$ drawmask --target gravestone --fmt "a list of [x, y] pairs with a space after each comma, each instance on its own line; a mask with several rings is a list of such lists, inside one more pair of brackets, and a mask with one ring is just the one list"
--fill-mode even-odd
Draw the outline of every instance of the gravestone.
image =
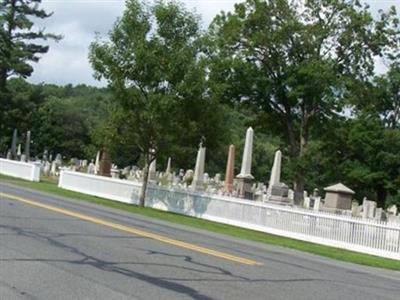
[[49, 176], [50, 170], [51, 168], [51, 164], [47, 161], [45, 161], [44, 164], [43, 169], [43, 173], [45, 176]]
[[43, 153], [42, 160], [45, 162], [49, 161], [48, 160], [48, 151], [46, 148]]
[[342, 210], [351, 210], [352, 206], [352, 197], [355, 193], [354, 191], [342, 184], [340, 183], [324, 188], [324, 190], [326, 193], [325, 197], [324, 210], [332, 211], [336, 212]]
[[54, 177], [57, 175], [57, 165], [56, 161], [52, 161], [51, 164], [50, 175]]
[[396, 205], [393, 205], [387, 209], [387, 212], [392, 215], [397, 215], [398, 210]]
[[367, 200], [367, 198], [364, 198], [362, 206], [363, 207], [362, 216], [363, 219], [373, 219], [375, 216], [375, 212], [377, 207], [377, 203], [374, 201]]
[[56, 156], [55, 161], [57, 165], [57, 167], [61, 167], [62, 165], [62, 158], [61, 154], [58, 153]]
[[204, 170], [205, 166], [206, 148], [202, 146], [202, 141], [199, 146], [199, 149], [197, 155], [195, 169], [192, 182], [191, 187], [194, 191], [200, 191], [204, 190]]
[[152, 182], [156, 182], [157, 178], [156, 177], [157, 173], [156, 168], [156, 159], [154, 159], [151, 163], [149, 167], [149, 180]]
[[321, 202], [321, 197], [316, 197], [315, 199], [314, 197], [314, 202], [313, 209], [314, 211], [318, 211], [320, 210]]
[[89, 165], [87, 169], [87, 173], [93, 175], [95, 172], [95, 165], [93, 161], [94, 160], [92, 160]]
[[286, 203], [290, 203], [289, 194], [289, 187], [284, 183], [281, 182], [279, 183], [274, 184], [270, 190], [270, 194], [271, 193], [268, 200], [273, 202]]
[[120, 175], [120, 170], [116, 168], [112, 168], [111, 171], [111, 177], [115, 179], [119, 179]]
[[21, 144], [18, 144], [17, 151], [17, 158], [19, 159], [20, 158], [22, 153], [21, 150]]
[[385, 221], [387, 220], [387, 216], [385, 212], [384, 210], [383, 212], [383, 208], [377, 208], [375, 212], [375, 219], [379, 221]]
[[101, 150], [101, 157], [99, 169], [99, 174], [100, 176], [111, 177], [111, 160], [109, 155], [107, 151], [103, 150], [102, 152]]
[[26, 161], [29, 161], [30, 159], [30, 152], [31, 136], [31, 131], [27, 131], [25, 146], [25, 153]]
[[226, 169], [224, 187], [224, 192], [227, 194], [231, 194], [233, 190], [234, 172], [235, 149], [235, 148], [234, 144], [229, 146], [228, 156]]
[[17, 159], [17, 136], [18, 132], [17, 129], [14, 129], [13, 134], [11, 148], [11, 156], [12, 158], [10, 159]]
[[251, 200], [253, 199], [253, 195], [252, 184], [255, 178], [251, 174], [252, 155], [253, 143], [253, 138], [254, 132], [251, 126], [247, 129], [245, 143], [242, 160], [241, 170], [240, 174], [236, 176], [238, 188], [237, 192], [239, 197]]

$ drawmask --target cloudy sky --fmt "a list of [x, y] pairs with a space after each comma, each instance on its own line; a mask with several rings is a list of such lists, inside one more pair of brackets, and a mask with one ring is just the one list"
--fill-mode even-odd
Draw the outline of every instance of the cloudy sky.
[[[38, 25], [46, 28], [48, 32], [64, 35], [64, 38], [60, 42], [54, 43], [50, 42], [50, 51], [43, 57], [39, 63], [34, 65], [35, 71], [29, 80], [34, 83], [38, 83], [42, 82], [60, 84], [62, 85], [70, 83], [75, 84], [84, 83], [90, 85], [100, 86], [105, 84], [92, 79], [92, 71], [88, 61], [88, 50], [89, 44], [94, 40], [95, 32], [105, 36], [111, 28], [117, 17], [121, 16], [124, 9], [125, 0], [42, 0], [42, 7], [48, 11], [52, 11], [54, 15]], [[194, 10], [201, 15], [204, 26], [208, 25], [216, 14], [223, 10], [225, 11], [232, 10], [235, 3], [242, 0], [181, 0], [189, 10]], [[385, 9], [392, 5], [396, 5], [400, 12], [400, 0], [367, 0], [366, 2], [371, 5], [371, 10], [376, 12], [380, 9]]]

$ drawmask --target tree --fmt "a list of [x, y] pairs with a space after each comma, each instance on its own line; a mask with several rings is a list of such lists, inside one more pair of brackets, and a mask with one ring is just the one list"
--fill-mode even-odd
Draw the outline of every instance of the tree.
[[380, 55], [394, 47], [400, 36], [397, 24], [396, 12], [394, 8], [387, 13], [381, 12], [379, 20], [375, 21], [366, 6], [362, 6], [357, 0], [311, 0], [305, 1], [273, 0], [248, 0], [243, 3], [236, 4], [234, 13], [222, 13], [216, 17], [210, 28], [210, 79], [213, 83], [213, 89], [225, 102], [234, 101], [252, 106], [255, 113], [268, 129], [278, 134], [287, 141], [289, 154], [295, 164], [294, 184], [297, 198], [301, 197], [304, 185], [305, 171], [301, 162], [307, 151], [309, 143], [313, 138], [312, 129], [323, 129], [324, 121], [342, 110], [342, 100], [349, 83], [354, 79], [367, 78], [374, 73], [374, 57]]
[[[391, 64], [387, 73], [382, 75], [376, 76], [370, 81], [358, 81], [354, 82], [352, 91], [347, 94], [347, 99], [354, 109], [355, 119], [349, 120], [348, 137], [347, 145], [350, 161], [344, 164], [348, 167], [344, 171], [352, 182], [368, 195], [376, 199], [380, 207], [384, 206], [388, 199], [400, 199], [400, 158], [398, 154], [400, 147], [400, 66], [398, 61], [394, 60]], [[349, 166], [354, 167], [352, 171]], [[373, 194], [369, 193], [372, 189]]]
[[31, 84], [20, 78], [14, 78], [8, 81], [8, 88], [9, 94], [7, 98], [7, 106], [0, 109], [3, 116], [0, 125], [1, 130], [0, 133], [0, 153], [5, 154], [10, 147], [11, 139], [11, 135], [14, 128], [17, 128], [19, 132], [19, 137], [29, 130], [33, 130], [32, 125], [34, 121], [36, 111], [44, 101], [45, 98], [42, 87]]
[[7, 136], [12, 131], [11, 124], [6, 123], [5, 116], [6, 111], [15, 109], [10, 102], [10, 97], [12, 97], [7, 89], [7, 79], [11, 77], [18, 77], [27, 78], [32, 74], [33, 68], [30, 63], [39, 61], [40, 55], [46, 53], [49, 48], [43, 45], [35, 43], [32, 41], [50, 39], [59, 40], [61, 37], [51, 34], [45, 33], [43, 29], [37, 30], [33, 30], [33, 18], [45, 19], [52, 15], [39, 8], [40, 0], [2, 0], [0, 3], [0, 105], [2, 108], [0, 111], [0, 132]]
[[378, 207], [385, 207], [387, 197], [398, 197], [400, 186], [400, 129], [386, 127], [381, 116], [377, 113], [362, 113], [358, 118], [347, 120], [347, 136], [344, 148], [344, 158], [342, 168], [347, 179], [356, 189], [360, 195], [371, 197], [377, 200]]
[[126, 4], [126, 9], [123, 15], [116, 23], [109, 36], [110, 42], [98, 40], [92, 43], [90, 50], [90, 60], [97, 78], [105, 78], [114, 92], [131, 123], [135, 124], [135, 130], [130, 133], [130, 138], [143, 156], [145, 161], [143, 182], [140, 198], [140, 206], [144, 206], [148, 177], [149, 165], [157, 157], [164, 155], [170, 151], [181, 137], [186, 136], [186, 131], [191, 129], [180, 123], [185, 113], [185, 109], [191, 103], [207, 105], [212, 103], [207, 96], [205, 88], [205, 67], [202, 63], [201, 54], [200, 31], [197, 17], [174, 2], [165, 3], [161, 0], [149, 7], [142, 2], [135, 0], [128, 0]]
[[41, 54], [47, 53], [49, 47], [42, 45], [28, 42], [28, 41], [53, 39], [57, 40], [61, 38], [53, 34], [44, 33], [43, 29], [36, 31], [32, 30], [33, 24], [32, 17], [43, 19], [52, 16], [38, 7], [42, 0], [3, 0], [0, 4], [0, 50], [0, 90], [4, 92], [7, 78], [11, 76], [20, 76], [24, 78], [29, 77], [33, 71], [32, 66], [28, 63], [33, 62], [38, 62]]

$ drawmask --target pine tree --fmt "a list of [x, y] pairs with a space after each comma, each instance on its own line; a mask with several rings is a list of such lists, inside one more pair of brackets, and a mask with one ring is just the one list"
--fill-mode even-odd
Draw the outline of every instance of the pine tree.
[[34, 41], [51, 39], [55, 40], [59, 40], [61, 36], [45, 33], [43, 29], [33, 30], [34, 19], [44, 19], [50, 17], [53, 13], [48, 13], [44, 10], [39, 8], [41, 0], [2, 0], [0, 3], [0, 92], [5, 93], [7, 80], [11, 76], [19, 76], [25, 78], [29, 77], [33, 71], [33, 67], [28, 63], [33, 62], [38, 62], [41, 54], [47, 53], [49, 46], [34, 43]]
[[45, 33], [43, 28], [35, 30], [33, 27], [35, 19], [46, 19], [52, 15], [39, 7], [41, 0], [0, 0], [0, 109], [0, 146], [6, 142], [14, 124], [10, 124], [7, 120], [7, 112], [13, 109], [10, 99], [12, 96], [7, 88], [7, 80], [11, 77], [16, 77], [27, 78], [32, 74], [33, 68], [30, 63], [39, 61], [41, 54], [47, 53], [49, 47], [45, 45], [39, 44], [36, 42], [51, 39], [58, 41], [62, 37], [52, 34]]

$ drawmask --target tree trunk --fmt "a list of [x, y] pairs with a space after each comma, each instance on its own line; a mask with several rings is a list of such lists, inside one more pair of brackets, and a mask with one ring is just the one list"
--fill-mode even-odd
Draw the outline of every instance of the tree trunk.
[[[304, 171], [301, 166], [297, 171], [296, 174], [294, 186], [295, 196], [295, 204], [300, 204], [304, 197], [305, 178], [304, 180], [305, 175]], [[308, 119], [309, 118], [305, 117], [302, 122], [300, 132], [300, 145], [298, 154], [298, 158], [301, 160], [302, 156], [306, 154], [308, 144], [309, 136]]]
[[147, 188], [148, 182], [149, 173], [149, 169], [150, 163], [149, 163], [147, 158], [145, 158], [145, 165], [144, 169], [143, 180], [141, 189], [140, 193], [139, 204], [140, 207], [144, 207], [145, 205], [145, 200]]
[[382, 186], [378, 186], [376, 189], [377, 199], [377, 207], [382, 208], [384, 208], [387, 195], [387, 193], [386, 189]]

